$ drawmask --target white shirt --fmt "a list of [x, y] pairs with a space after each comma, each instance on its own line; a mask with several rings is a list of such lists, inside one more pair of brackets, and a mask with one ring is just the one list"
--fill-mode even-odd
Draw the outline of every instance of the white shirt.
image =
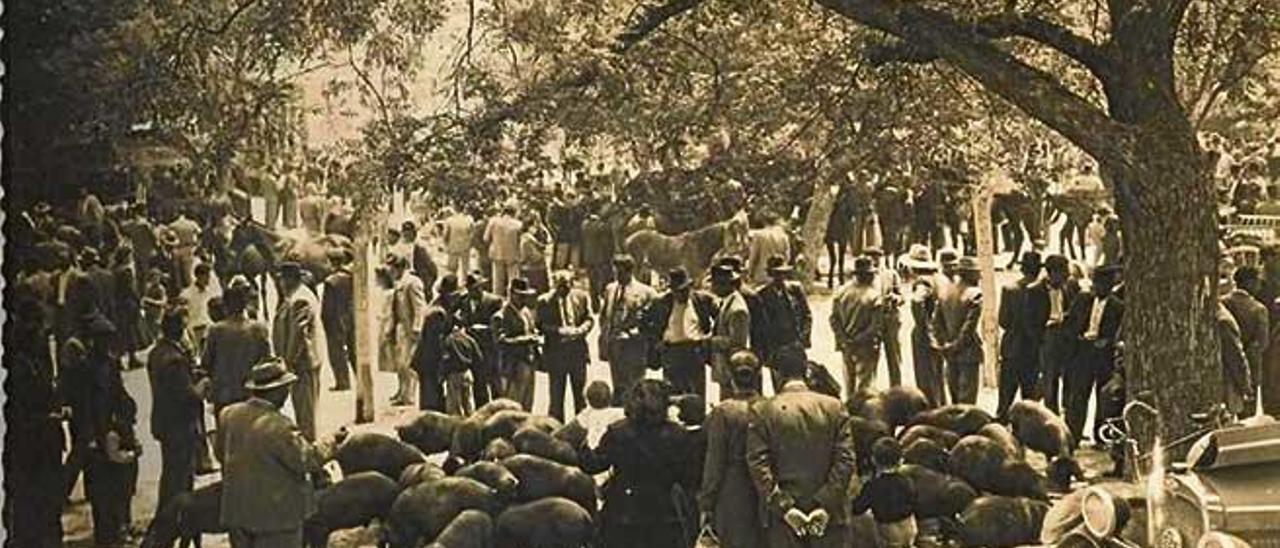
[[588, 408], [582, 411], [574, 420], [580, 424], [587, 432], [587, 445], [591, 448], [596, 448], [609, 426], [625, 418], [624, 409], [616, 407], [607, 407], [602, 409]]
[[1093, 340], [1098, 339], [1101, 320], [1108, 300], [1104, 297], [1099, 296], [1094, 299], [1091, 309], [1088, 326], [1084, 335], [1084, 339]]
[[672, 343], [678, 343], [689, 342], [703, 336], [695, 309], [689, 301], [676, 301], [673, 305], [663, 337], [663, 342]]
[[1064, 295], [1062, 289], [1051, 286], [1048, 287], [1049, 309], [1050, 307], [1048, 321], [1049, 325], [1056, 325], [1061, 323], [1063, 319], [1063, 305]]

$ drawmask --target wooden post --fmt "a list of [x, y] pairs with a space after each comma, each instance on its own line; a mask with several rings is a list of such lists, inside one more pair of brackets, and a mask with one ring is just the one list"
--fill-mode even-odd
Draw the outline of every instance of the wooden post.
[[[356, 423], [368, 423], [374, 421], [374, 398], [372, 372], [373, 362], [376, 358], [375, 345], [372, 329], [373, 322], [369, 307], [371, 283], [369, 231], [363, 222], [357, 221], [354, 243], [355, 251], [355, 263], [353, 267], [353, 304], [355, 308], [356, 376]], [[363, 216], [357, 218], [362, 220]]]
[[985, 177], [973, 201], [974, 213], [974, 235], [977, 244], [978, 260], [981, 271], [980, 288], [983, 296], [980, 335], [983, 342], [984, 360], [982, 367], [982, 381], [984, 388], [997, 386], [999, 348], [998, 312], [1000, 289], [996, 281], [994, 238], [991, 214], [992, 202], [996, 193], [1008, 191], [1013, 185], [1010, 176], [1004, 170], [996, 170]]

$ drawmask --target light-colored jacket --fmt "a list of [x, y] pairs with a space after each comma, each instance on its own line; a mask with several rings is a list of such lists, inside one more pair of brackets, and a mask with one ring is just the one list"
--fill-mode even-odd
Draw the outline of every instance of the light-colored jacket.
[[855, 282], [847, 284], [839, 290], [835, 298], [830, 320], [837, 347], [844, 352], [860, 351], [865, 352], [877, 349], [882, 333], [883, 315], [879, 305], [880, 301], [878, 288], [874, 284], [860, 285]]
[[488, 244], [489, 258], [494, 261], [515, 262], [520, 260], [521, 254], [520, 238], [523, 225], [520, 220], [504, 215], [500, 215], [490, 220], [485, 230], [484, 239]]
[[220, 415], [217, 446], [223, 465], [223, 487], [221, 505], [221, 521], [224, 526], [260, 532], [297, 530], [302, 527], [304, 521], [315, 512], [314, 490], [307, 475], [321, 469], [323, 457], [319, 451], [302, 437], [296, 425], [266, 400], [252, 398], [246, 401], [228, 406]]
[[453, 254], [465, 253], [470, 249], [473, 237], [474, 221], [469, 215], [459, 212], [447, 218], [444, 223], [444, 241], [447, 252]]
[[745, 299], [740, 292], [734, 291], [722, 299], [718, 307], [711, 342], [713, 352], [711, 356], [713, 380], [724, 385], [730, 382], [730, 373], [729, 360], [735, 352], [747, 349], [750, 344], [751, 316]]
[[322, 366], [317, 342], [319, 334], [317, 333], [319, 306], [311, 292], [304, 287], [299, 287], [280, 301], [273, 324], [272, 337], [273, 349], [291, 371], [297, 373], [314, 371]]
[[396, 368], [409, 366], [416, 348], [428, 306], [424, 285], [420, 278], [406, 272], [396, 283], [392, 295], [391, 319], [393, 336], [396, 341]]

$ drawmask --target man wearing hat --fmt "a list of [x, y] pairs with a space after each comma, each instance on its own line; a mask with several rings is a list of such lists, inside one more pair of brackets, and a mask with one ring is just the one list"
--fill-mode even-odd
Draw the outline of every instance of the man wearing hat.
[[752, 345], [764, 358], [763, 363], [774, 369], [785, 354], [799, 355], [801, 361], [805, 361], [805, 350], [811, 346], [812, 314], [802, 285], [790, 279], [793, 268], [781, 254], [769, 258], [766, 269], [770, 282], [758, 289], [759, 313], [752, 309]]
[[883, 320], [878, 289], [874, 283], [875, 271], [869, 257], [862, 255], [854, 260], [854, 279], [840, 288], [834, 298], [830, 320], [837, 348], [842, 354], [845, 367], [845, 382], [846, 396], [851, 399], [859, 391], [872, 389], [877, 371]]
[[472, 366], [473, 385], [472, 389], [475, 405], [479, 407], [500, 396], [500, 388], [497, 375], [497, 352], [492, 330], [492, 319], [502, 308], [504, 303], [502, 298], [487, 291], [490, 283], [480, 271], [475, 271], [465, 276], [464, 291], [459, 300], [456, 315], [457, 324], [464, 328], [480, 347], [481, 357]]
[[[1115, 358], [1118, 335], [1124, 312], [1124, 303], [1113, 291], [1118, 281], [1121, 267], [1114, 265], [1104, 265], [1094, 270], [1090, 289], [1079, 294], [1073, 303], [1066, 320], [1068, 333], [1076, 343], [1076, 349], [1070, 365], [1063, 373], [1063, 403], [1065, 420], [1077, 445], [1082, 441], [1090, 395], [1108, 383], [1115, 372]], [[1097, 432], [1107, 415], [1095, 412], [1094, 440], [1099, 440]]]
[[504, 396], [518, 402], [527, 410], [531, 410], [533, 405], [535, 374], [540, 357], [541, 339], [537, 332], [536, 319], [531, 308], [535, 301], [536, 292], [526, 279], [517, 277], [511, 280], [506, 304], [494, 318], [495, 332], [499, 357], [499, 372]]
[[649, 353], [649, 342], [642, 334], [642, 314], [657, 297], [656, 290], [634, 278], [635, 261], [630, 255], [617, 255], [612, 260], [614, 280], [605, 288], [600, 318], [600, 332], [597, 351], [602, 360], [608, 362], [613, 390], [613, 405], [621, 405], [631, 387], [643, 377]]
[[234, 548], [301, 547], [303, 523], [316, 511], [313, 479], [323, 472], [323, 464], [331, 458], [334, 447], [345, 434], [342, 430], [316, 444], [311, 443], [280, 410], [290, 396], [291, 389], [300, 379], [278, 359], [269, 359], [252, 368], [245, 388], [253, 395], [249, 400], [228, 406], [221, 412], [216, 449], [224, 466], [222, 476], [221, 524], [229, 529], [231, 544]]
[[973, 404], [977, 402], [979, 368], [984, 358], [982, 343], [978, 332], [982, 308], [981, 302], [982, 296], [979, 286], [980, 271], [977, 261], [972, 257], [964, 257], [955, 261], [956, 283], [953, 289], [941, 294], [932, 319], [933, 345], [942, 354], [946, 364], [946, 379], [952, 403], [962, 403]]
[[719, 300], [710, 343], [713, 380], [721, 385], [723, 391], [727, 393], [730, 388], [731, 377], [730, 358], [740, 351], [747, 350], [750, 342], [750, 332], [752, 321], [748, 304], [740, 292], [741, 276], [737, 270], [727, 266], [714, 266], [711, 272], [711, 291]]
[[418, 379], [418, 406], [422, 410], [446, 411], [445, 395], [441, 365], [445, 359], [445, 339], [455, 328], [455, 315], [460, 295], [458, 279], [450, 273], [441, 278], [439, 294], [426, 309], [410, 364]]
[[317, 347], [315, 330], [319, 323], [317, 306], [303, 288], [301, 264], [292, 260], [285, 260], [278, 265], [277, 282], [280, 296], [272, 331], [274, 351], [280, 356], [285, 365], [296, 377], [296, 382], [291, 385], [294, 410], [298, 425], [303, 435], [309, 440], [314, 440], [316, 433], [315, 413], [319, 392], [319, 376], [320, 358]]
[[[749, 331], [751, 351], [757, 355], [757, 359], [764, 364], [767, 357], [764, 347], [756, 341], [764, 341], [768, 327], [763, 317], [764, 313], [759, 293], [744, 280], [738, 284], [737, 291], [745, 300], [751, 318]], [[746, 275], [746, 268], [742, 259], [737, 255], [730, 254], [719, 257], [713, 266], [722, 265], [729, 267], [743, 279]]]
[[1231, 411], [1237, 415], [1252, 415], [1256, 406], [1254, 378], [1248, 360], [1248, 354], [1243, 325], [1226, 304], [1226, 300], [1233, 290], [1233, 276], [1237, 270], [1234, 261], [1227, 255], [1220, 260], [1218, 286], [1220, 297], [1217, 310], [1217, 333], [1219, 340], [1221, 365], [1223, 370], [1225, 394], [1224, 400]]
[[162, 320], [160, 337], [148, 355], [147, 367], [153, 401], [151, 413], [151, 430], [154, 438], [160, 442], [162, 466], [157, 507], [161, 508], [178, 494], [191, 491], [195, 477], [196, 451], [203, 430], [204, 400], [209, 394], [210, 382], [196, 367], [193, 353], [185, 342], [186, 314], [182, 308], [173, 308], [166, 312]]
[[421, 279], [409, 272], [409, 261], [402, 255], [391, 254], [386, 261], [392, 281], [391, 330], [396, 341], [395, 371], [398, 377], [398, 391], [390, 398], [393, 405], [411, 405], [419, 390], [413, 364], [416, 347], [421, 332], [428, 305], [426, 289]]
[[356, 361], [355, 336], [355, 315], [353, 299], [353, 278], [349, 269], [350, 253], [341, 247], [328, 251], [328, 257], [333, 271], [325, 278], [321, 306], [321, 316], [327, 343], [329, 362], [334, 374], [335, 384], [330, 390], [343, 391], [351, 389], [351, 373], [355, 371]]
[[545, 340], [543, 368], [549, 375], [550, 387], [550, 415], [563, 423], [566, 383], [574, 401], [574, 416], [585, 408], [584, 390], [586, 381], [586, 369], [590, 359], [586, 336], [594, 326], [589, 295], [585, 292], [573, 287], [573, 272], [566, 270], [554, 272], [552, 290], [538, 299], [537, 308], [537, 325]]
[[881, 326], [882, 332], [881, 336], [882, 346], [891, 386], [899, 386], [902, 381], [901, 369], [902, 355], [900, 340], [901, 323], [900, 310], [903, 300], [901, 293], [901, 279], [897, 271], [885, 265], [883, 249], [877, 246], [870, 246], [863, 252], [871, 259], [873, 268], [876, 272], [874, 281], [879, 295], [882, 318]]
[[1043, 333], [1044, 323], [1036, 321], [1032, 315], [1030, 287], [1037, 282], [1042, 268], [1041, 258], [1038, 252], [1028, 251], [1022, 254], [1019, 263], [1022, 276], [1007, 287], [1003, 288], [999, 304], [998, 321], [1003, 333], [1000, 345], [1000, 365], [998, 383], [999, 394], [997, 416], [1003, 417], [1019, 391], [1023, 399], [1040, 400], [1040, 387], [1039, 346]]
[[[1241, 336], [1252, 379], [1256, 383], [1261, 381], [1265, 355], [1270, 344], [1270, 325], [1267, 308], [1252, 295], [1258, 293], [1260, 277], [1259, 270], [1250, 264], [1235, 269], [1230, 278], [1230, 284], [1220, 280], [1221, 301], [1239, 325], [1241, 332]], [[1245, 415], [1252, 415], [1256, 407], [1250, 407], [1249, 403], [1256, 403], [1253, 393], [1246, 404]]]
[[907, 268], [911, 278], [911, 291], [909, 300], [913, 323], [911, 335], [913, 372], [916, 386], [921, 390], [932, 405], [940, 407], [947, 404], [947, 398], [944, 387], [943, 358], [931, 344], [931, 320], [938, 301], [937, 289], [942, 275], [937, 272], [938, 267], [931, 259], [931, 255], [925, 244], [912, 244], [907, 255], [899, 259], [899, 264]]
[[1040, 392], [1043, 396], [1046, 407], [1058, 414], [1063, 375], [1074, 351], [1075, 341], [1065, 330], [1065, 322], [1069, 309], [1081, 289], [1070, 275], [1068, 258], [1059, 254], [1052, 254], [1044, 260], [1045, 277], [1027, 288], [1026, 318], [1032, 331], [1038, 331], [1039, 365], [1041, 380]]
[[677, 394], [693, 394], [705, 398], [706, 374], [704, 370], [707, 363], [706, 343], [712, 332], [716, 309], [713, 295], [693, 289], [690, 277], [683, 268], [675, 268], [668, 272], [667, 278], [669, 289], [655, 299], [644, 314], [643, 330], [654, 345], [649, 363], [650, 367], [658, 366], [662, 368], [664, 378], [673, 385]]

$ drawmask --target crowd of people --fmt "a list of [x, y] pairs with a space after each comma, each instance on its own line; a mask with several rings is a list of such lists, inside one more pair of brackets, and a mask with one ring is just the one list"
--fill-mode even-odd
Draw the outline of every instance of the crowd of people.
[[[893, 259], [871, 246], [854, 260], [852, 280], [836, 289], [829, 321], [843, 363], [844, 387], [814, 378], [813, 313], [785, 231], [769, 226], [754, 232], [746, 253], [721, 252], [702, 281], [680, 267], [663, 273], [657, 284], [636, 258], [621, 252], [602, 204], [557, 192], [543, 214], [499, 204], [482, 224], [461, 206], [428, 228], [406, 220], [379, 243], [384, 256], [375, 276], [384, 295], [377, 340], [379, 366], [398, 375], [392, 403], [463, 416], [497, 398], [512, 399], [528, 410], [599, 425], [602, 408], [623, 407], [625, 420], [599, 438], [583, 469], [615, 472], [603, 498], [621, 520], [605, 528], [609, 546], [677, 546], [687, 534], [667, 526], [677, 510], [663, 489], [679, 483], [695, 496], [704, 524], [727, 546], [840, 546], [848, 517], [846, 486], [855, 471], [846, 405], [877, 389], [880, 363], [886, 364], [891, 387], [904, 383], [903, 364], [909, 359], [915, 384], [933, 406], [977, 403], [984, 352], [981, 331], [982, 295], [976, 258], [919, 244]], [[83, 471], [97, 545], [116, 546], [140, 532], [129, 529], [138, 468], [137, 406], [123, 384], [122, 370], [146, 365], [152, 396], [150, 427], [162, 455], [158, 508], [193, 488], [195, 476], [223, 464], [226, 510], [240, 491], [258, 489], [269, 440], [287, 441], [289, 477], [304, 476], [335, 441], [316, 436], [321, 370], [328, 363], [338, 391], [351, 389], [356, 363], [352, 251], [339, 247], [328, 250], [329, 268], [320, 280], [296, 257], [274, 262], [275, 310], [264, 310], [265, 285], [224, 258], [233, 219], [183, 210], [162, 223], [141, 205], [105, 207], [90, 193], [67, 212], [39, 206], [20, 215], [25, 227], [11, 269], [6, 339], [9, 392], [9, 463], [25, 473], [10, 476], [5, 516], [19, 546], [60, 546], [62, 510]], [[1027, 251], [1018, 256], [1019, 278], [999, 295], [1000, 365], [997, 417], [1018, 398], [1037, 400], [1064, 416], [1077, 446], [1122, 409], [1124, 393], [1123, 346], [1124, 283], [1112, 251], [1086, 274], [1061, 255]], [[1268, 365], [1272, 305], [1258, 267], [1223, 261], [1218, 327], [1228, 407], [1241, 416], [1255, 410], [1258, 378]], [[915, 530], [896, 468], [902, 452], [889, 441], [874, 445], [875, 477], [853, 504], [855, 511], [872, 509], [887, 545], [910, 545]], [[291, 539], [255, 540], [267, 509], [226, 515], [236, 546], [291, 545]], [[609, 386], [586, 386], [592, 348], [609, 369]], [[667, 418], [670, 395], [680, 401], [680, 423], [703, 433], [695, 443]], [[538, 371], [545, 372], [551, 397], [545, 409], [533, 409]], [[212, 404], [218, 442], [209, 447], [205, 403]], [[718, 385], [721, 401], [708, 408], [707, 378]], [[290, 399], [296, 424], [273, 418]], [[653, 226], [652, 216], [641, 210], [626, 226]], [[433, 236], [447, 260], [447, 269], [436, 267]], [[1086, 432], [1089, 400], [1096, 400], [1092, 432]], [[662, 384], [644, 380], [648, 370], [661, 371]], [[772, 377], [772, 396], [765, 398], [765, 372]], [[909, 315], [912, 329], [902, 338], [903, 318]]]

